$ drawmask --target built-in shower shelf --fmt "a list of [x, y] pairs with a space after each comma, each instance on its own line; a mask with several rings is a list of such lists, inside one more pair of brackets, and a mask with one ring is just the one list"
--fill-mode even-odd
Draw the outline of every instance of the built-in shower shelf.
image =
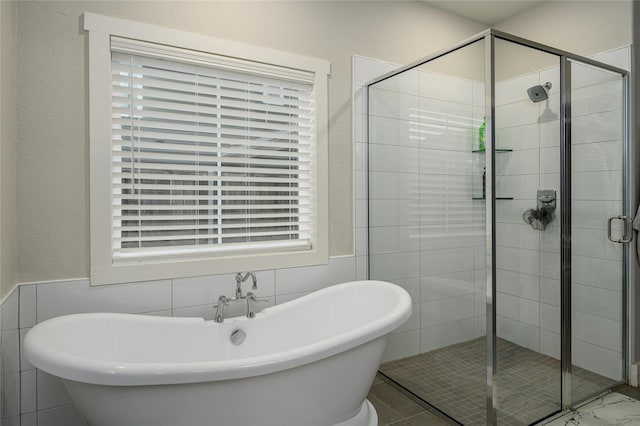
[[[512, 152], [514, 150], [510, 149], [496, 149], [495, 152], [498, 153]], [[471, 152], [476, 153], [486, 153], [486, 150], [474, 150]]]
[[[496, 200], [512, 200], [515, 198], [511, 197], [496, 197]], [[486, 200], [486, 197], [474, 197], [471, 199], [476, 200]]]

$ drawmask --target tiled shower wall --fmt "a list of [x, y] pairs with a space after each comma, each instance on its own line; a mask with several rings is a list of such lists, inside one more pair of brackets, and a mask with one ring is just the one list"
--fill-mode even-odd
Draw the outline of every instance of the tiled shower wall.
[[[372, 110], [370, 201], [374, 209], [368, 217], [366, 208], [367, 132], [366, 82], [395, 68], [394, 64], [354, 56], [354, 138], [355, 142], [357, 234], [360, 242], [359, 258], [367, 259], [367, 216], [370, 221], [372, 240], [370, 244], [373, 276], [390, 280], [406, 288], [414, 300], [414, 313], [408, 323], [391, 335], [385, 360], [398, 359], [482, 335], [484, 331], [484, 248], [478, 241], [442, 251], [436, 263], [428, 263], [429, 256], [420, 250], [426, 238], [417, 238], [419, 225], [424, 222], [410, 196], [426, 196], [420, 189], [420, 166], [425, 160], [419, 149], [419, 132], [410, 133], [416, 120], [409, 117], [411, 108], [420, 109], [418, 71], [394, 81], [377, 94], [377, 103], [399, 106], [397, 110]], [[560, 295], [559, 290], [559, 223], [557, 218], [545, 231], [535, 231], [522, 221], [522, 211], [535, 207], [536, 189], [559, 190], [559, 71], [555, 68], [520, 76], [497, 84], [497, 147], [514, 150], [496, 155], [497, 197], [514, 197], [496, 202], [498, 335], [530, 349], [559, 358]], [[603, 278], [602, 272], [619, 268], [619, 247], [602, 247], [603, 235], [606, 241], [606, 218], [621, 212], [619, 200], [607, 192], [594, 192], [611, 172], [616, 178], [621, 170], [620, 150], [614, 146], [622, 140], [597, 140], [603, 130], [619, 124], [610, 118], [619, 112], [619, 100], [608, 96], [607, 82], [584, 81], [575, 84], [574, 101], [574, 162], [580, 162], [582, 167], [574, 170], [574, 266], [573, 303], [574, 364], [609, 377], [620, 378], [621, 341], [620, 336], [621, 289], [618, 281]], [[466, 150], [471, 159], [460, 158], [459, 164], [473, 164], [470, 179], [457, 188], [477, 195], [480, 160], [468, 153], [474, 137], [468, 134]], [[626, 46], [593, 57], [628, 70], [630, 49]], [[549, 111], [546, 103], [534, 104], [527, 97], [526, 88], [552, 81]], [[441, 98], [455, 92], [463, 82], [450, 79], [448, 86], [441, 78]], [[460, 204], [457, 208], [467, 208], [482, 224], [485, 216], [474, 207]], [[435, 268], [441, 275], [431, 278], [424, 272]], [[474, 112], [475, 127], [479, 126], [479, 114]], [[450, 289], [438, 292], [438, 284]], [[442, 321], [434, 325], [432, 319], [437, 317]], [[467, 237], [478, 231], [470, 228]], [[439, 270], [453, 267], [460, 270]], [[440, 160], [436, 152], [429, 152]]]
[[[496, 200], [496, 234], [497, 330], [498, 336], [533, 350], [559, 358], [560, 297], [559, 276], [559, 232], [560, 204], [558, 200], [555, 220], [543, 231], [535, 230], [524, 222], [522, 216], [527, 209], [535, 209], [537, 189], [556, 189], [559, 198], [559, 137], [560, 133], [558, 109], [559, 69], [540, 71], [496, 82], [496, 147], [513, 150], [496, 154], [496, 185], [498, 194], [513, 200]], [[552, 83], [549, 102], [534, 103], [528, 98], [527, 89], [547, 81]], [[548, 120], [539, 120], [546, 107], [553, 111], [553, 117]], [[553, 275], [554, 281], [550, 283], [548, 275]], [[541, 288], [543, 300], [541, 304]]]
[[[1, 307], [1, 336], [0, 348], [1, 370], [0, 393], [2, 405], [1, 425], [42, 426], [87, 426], [73, 405], [60, 379], [33, 368], [20, 352], [21, 344], [28, 330], [36, 324], [47, 319], [66, 314], [86, 312], [106, 312], [139, 313], [168, 316], [213, 318], [213, 305], [221, 294], [232, 295], [235, 288], [234, 274], [226, 274], [177, 279], [91, 287], [88, 279], [28, 284], [19, 285], [5, 300]], [[269, 302], [258, 304], [259, 308], [288, 301], [330, 285], [355, 280], [357, 275], [355, 256], [330, 258], [328, 265], [308, 267], [261, 271], [257, 272], [258, 286], [257, 294], [269, 298]], [[227, 310], [229, 316], [244, 314], [245, 306], [236, 303]]]

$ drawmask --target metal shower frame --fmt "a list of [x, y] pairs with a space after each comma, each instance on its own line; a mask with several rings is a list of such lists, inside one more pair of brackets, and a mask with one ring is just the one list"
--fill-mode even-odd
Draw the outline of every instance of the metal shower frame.
[[[485, 138], [486, 156], [486, 269], [487, 273], [486, 304], [486, 353], [487, 357], [486, 374], [487, 425], [497, 425], [497, 398], [495, 386], [496, 348], [496, 310], [493, 305], [496, 298], [496, 270], [494, 230], [496, 226], [495, 211], [495, 152], [494, 148], [495, 130], [495, 39], [503, 40], [557, 56], [560, 65], [560, 149], [561, 255], [561, 405], [563, 411], [574, 405], [571, 393], [572, 364], [571, 358], [571, 177], [571, 60], [618, 74], [622, 77], [623, 91], [623, 214], [631, 217], [630, 204], [631, 191], [634, 187], [631, 177], [631, 122], [630, 103], [631, 83], [629, 73], [623, 69], [493, 29], [488, 29], [450, 48], [428, 56], [381, 76], [367, 84], [367, 89], [374, 84], [463, 48], [484, 39], [486, 134]], [[630, 356], [629, 303], [630, 299], [628, 281], [634, 275], [629, 261], [630, 249], [625, 243], [622, 247], [623, 286], [622, 297], [623, 316], [622, 328], [623, 378], [627, 378]], [[621, 380], [607, 388], [625, 382]], [[598, 394], [581, 399], [586, 400]], [[550, 417], [558, 413], [550, 413]]]

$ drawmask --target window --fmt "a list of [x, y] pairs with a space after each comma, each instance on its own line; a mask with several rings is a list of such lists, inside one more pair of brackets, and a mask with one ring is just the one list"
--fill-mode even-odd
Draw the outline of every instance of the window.
[[329, 65], [322, 61], [86, 13], [84, 22], [90, 38], [90, 106], [92, 283], [98, 284], [304, 265], [327, 262], [326, 189], [326, 79]]

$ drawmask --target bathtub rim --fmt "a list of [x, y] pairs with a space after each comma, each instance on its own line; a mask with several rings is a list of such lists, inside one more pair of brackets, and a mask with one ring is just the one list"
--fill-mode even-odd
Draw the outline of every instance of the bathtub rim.
[[404, 323], [412, 313], [412, 301], [407, 292], [397, 285], [381, 281], [368, 280], [336, 284], [282, 304], [269, 307], [257, 314], [255, 319], [237, 317], [226, 320], [224, 324], [236, 323], [240, 325], [245, 321], [255, 321], [265, 316], [276, 314], [297, 304], [308, 303], [314, 298], [326, 297], [326, 293], [339, 292], [346, 286], [383, 286], [389, 288], [398, 297], [392, 309], [373, 321], [335, 336], [292, 349], [257, 356], [219, 361], [143, 363], [137, 362], [122, 362], [91, 359], [47, 346], [40, 337], [52, 327], [58, 326], [61, 322], [82, 319], [88, 316], [96, 318], [125, 318], [132, 321], [144, 321], [152, 323], [177, 322], [218, 325], [200, 318], [163, 317], [121, 313], [80, 313], [53, 318], [36, 325], [27, 333], [24, 343], [25, 356], [34, 366], [48, 373], [64, 379], [87, 383], [116, 386], [129, 386], [191, 383], [238, 379], [268, 374], [301, 366], [341, 353], [386, 335]]

